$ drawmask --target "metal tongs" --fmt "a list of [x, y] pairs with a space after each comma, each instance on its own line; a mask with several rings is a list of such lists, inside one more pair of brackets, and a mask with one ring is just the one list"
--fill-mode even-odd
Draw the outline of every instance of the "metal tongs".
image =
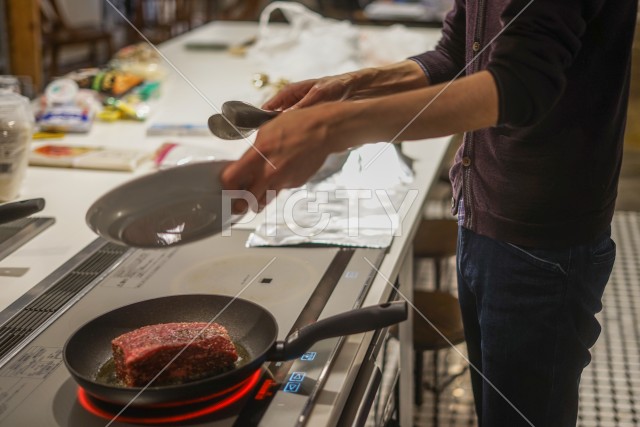
[[[211, 132], [216, 136], [222, 139], [229, 140], [236, 140], [246, 138], [257, 130], [260, 126], [278, 116], [282, 111], [272, 111], [264, 110], [247, 103], [240, 101], [227, 101], [222, 106], [222, 114], [216, 114], [210, 117], [208, 121], [208, 126]], [[350, 155], [350, 149], [344, 151], [330, 154], [321, 167], [309, 180], [311, 182], [321, 181], [341, 169]]]
[[36, 199], [32, 199], [21, 201], [7, 203], [0, 205], [0, 224], [2, 224], [26, 217], [27, 217], [44, 209], [45, 205], [45, 200], [41, 197]]
[[234, 140], [246, 138], [258, 129], [263, 124], [278, 116], [282, 112], [264, 110], [247, 103], [240, 101], [227, 101], [222, 106], [222, 114], [216, 114], [211, 116], [208, 121], [208, 126], [211, 132], [216, 136], [222, 139], [229, 140]]

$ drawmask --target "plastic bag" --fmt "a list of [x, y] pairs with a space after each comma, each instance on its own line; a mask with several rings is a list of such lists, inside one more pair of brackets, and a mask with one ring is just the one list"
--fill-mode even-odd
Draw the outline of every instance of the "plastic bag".
[[158, 149], [153, 157], [153, 161], [158, 169], [164, 169], [196, 162], [209, 161], [216, 160], [217, 156], [210, 150], [194, 146], [172, 142], [168, 142], [161, 145]]
[[[276, 1], [268, 5], [261, 14], [259, 24], [258, 41], [248, 52], [248, 58], [256, 62], [261, 71], [269, 75], [271, 79], [285, 78], [294, 81], [351, 71], [359, 68], [358, 55], [358, 30], [347, 21], [339, 21], [325, 18], [298, 3]], [[289, 23], [288, 27], [270, 23], [270, 16], [276, 10], [280, 10]]]
[[382, 30], [378, 28], [373, 29], [367, 28], [363, 28], [360, 33], [359, 46], [360, 59], [363, 66], [380, 66], [385, 65], [403, 60], [411, 56], [424, 52], [435, 47], [434, 41], [420, 33], [412, 30], [401, 24], [395, 24]]

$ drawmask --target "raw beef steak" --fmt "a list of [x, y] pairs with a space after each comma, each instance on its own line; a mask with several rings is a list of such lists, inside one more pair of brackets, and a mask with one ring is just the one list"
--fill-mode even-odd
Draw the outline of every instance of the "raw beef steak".
[[176, 360], [172, 362], [153, 384], [153, 386], [182, 383], [221, 373], [234, 368], [238, 355], [236, 349], [224, 327], [215, 323], [208, 325], [202, 322], [187, 322], [185, 323], [169, 323], [146, 326], [121, 335], [112, 341], [112, 347], [117, 376], [127, 386], [144, 386], [150, 381], [188, 344], [193, 341]]

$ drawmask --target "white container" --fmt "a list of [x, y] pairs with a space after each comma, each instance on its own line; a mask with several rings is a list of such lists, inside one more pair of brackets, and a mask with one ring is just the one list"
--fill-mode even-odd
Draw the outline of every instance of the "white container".
[[9, 91], [20, 94], [21, 92], [20, 87], [20, 83], [19, 79], [15, 76], [9, 75], [0, 75], [0, 92], [5, 91]]
[[0, 94], [0, 202], [11, 201], [18, 196], [27, 166], [29, 147], [33, 131], [33, 117], [31, 113], [28, 99], [15, 93], [3, 90]]

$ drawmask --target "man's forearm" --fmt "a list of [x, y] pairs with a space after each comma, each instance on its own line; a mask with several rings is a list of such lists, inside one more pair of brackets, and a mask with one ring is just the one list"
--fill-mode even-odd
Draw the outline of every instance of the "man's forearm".
[[489, 72], [483, 71], [450, 83], [448, 87], [444, 84], [373, 99], [340, 103], [329, 114], [341, 116], [333, 130], [341, 145], [338, 149], [369, 142], [413, 140], [444, 136], [456, 133], [494, 126], [498, 119], [498, 100], [497, 89], [493, 77]]
[[429, 86], [429, 81], [422, 68], [414, 60], [406, 60], [382, 67], [367, 68], [351, 73], [353, 77], [353, 86], [352, 94], [354, 99], [362, 99], [390, 95]]

